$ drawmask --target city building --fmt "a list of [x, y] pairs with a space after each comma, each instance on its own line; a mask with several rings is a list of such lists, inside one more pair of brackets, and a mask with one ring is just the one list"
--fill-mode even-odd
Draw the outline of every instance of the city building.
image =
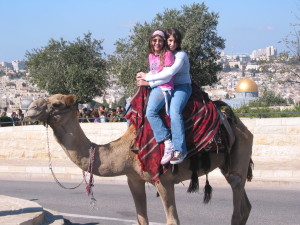
[[273, 46], [269, 46], [263, 49], [253, 50], [251, 56], [250, 54], [250, 58], [253, 60], [268, 59], [269, 59], [273, 57], [276, 57], [277, 55], [277, 49]]
[[16, 60], [14, 61], [12, 61], [13, 70], [16, 72], [18, 72], [22, 70], [23, 72], [25, 69], [25, 65], [24, 61]]

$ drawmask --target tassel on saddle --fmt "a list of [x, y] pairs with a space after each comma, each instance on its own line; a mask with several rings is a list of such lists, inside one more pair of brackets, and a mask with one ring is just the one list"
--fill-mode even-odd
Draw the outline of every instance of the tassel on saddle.
[[213, 190], [210, 184], [209, 183], [208, 178], [208, 174], [206, 174], [206, 184], [204, 188], [204, 194], [203, 203], [207, 204], [211, 199], [212, 194], [212, 190]]
[[198, 192], [199, 190], [199, 185], [198, 172], [200, 168], [199, 165], [199, 160], [201, 164], [201, 170], [202, 168], [206, 175], [206, 182], [205, 186], [203, 190], [204, 192], [203, 203], [207, 204], [211, 199], [213, 190], [208, 180], [208, 172], [211, 166], [210, 158], [209, 156], [209, 152], [205, 152], [205, 153], [195, 155], [190, 158], [190, 170], [192, 171], [191, 180], [187, 192], [192, 193]]
[[187, 192], [192, 193], [198, 192], [199, 190], [199, 181], [198, 176], [199, 164], [199, 160], [198, 155], [195, 155], [190, 158], [190, 169], [192, 172], [192, 174], [188, 190], [187, 191]]

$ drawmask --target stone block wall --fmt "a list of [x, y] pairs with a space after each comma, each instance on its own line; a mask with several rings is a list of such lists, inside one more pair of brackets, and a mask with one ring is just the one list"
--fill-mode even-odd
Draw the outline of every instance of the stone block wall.
[[[300, 158], [300, 118], [272, 118], [252, 119], [242, 118], [242, 120], [248, 128], [254, 135], [253, 157], [262, 161], [285, 160]], [[41, 125], [33, 125], [29, 126], [0, 127], [0, 158], [24, 158], [28, 159], [35, 158], [44, 158], [48, 157], [48, 146], [50, 150], [53, 158], [65, 159], [67, 156], [59, 145], [55, 140], [51, 128], [47, 128]], [[80, 123], [87, 137], [93, 142], [100, 144], [104, 144], [109, 142], [115, 140], [125, 133], [127, 127], [127, 123]]]
[[[52, 158], [66, 159], [67, 157], [65, 153], [62, 149], [60, 145], [56, 141], [52, 130], [49, 126], [47, 129], [44, 125], [32, 125], [28, 126], [0, 127], [0, 158], [48, 158], [48, 147], [50, 150]], [[81, 123], [81, 126], [85, 133], [88, 138], [93, 142], [99, 144], [104, 144], [117, 139], [127, 130], [127, 123]]]
[[253, 157], [262, 161], [285, 160], [300, 158], [300, 117], [296, 117], [294, 118], [275, 118], [249, 119], [243, 118], [242, 120], [249, 130], [254, 134], [253, 153]]

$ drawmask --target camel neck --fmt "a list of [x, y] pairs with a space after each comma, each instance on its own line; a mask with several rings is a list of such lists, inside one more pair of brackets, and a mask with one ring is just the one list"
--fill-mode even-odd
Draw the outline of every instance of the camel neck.
[[70, 159], [81, 168], [86, 171], [88, 167], [89, 155], [89, 150], [92, 146], [92, 142], [87, 138], [79, 124], [78, 121], [73, 121], [75, 122], [68, 123], [64, 125], [58, 126], [51, 126], [53, 130], [55, 136], [58, 142], [62, 147]]
[[[128, 171], [128, 163], [125, 159], [129, 158], [129, 151], [123, 149], [129, 149], [133, 139], [134, 139], [134, 134], [127, 132], [126, 131], [126, 135], [117, 140], [104, 145], [97, 145], [95, 151], [95, 158], [93, 168], [93, 174], [101, 176], [107, 176], [111, 177], [114, 176], [125, 175]], [[59, 126], [55, 125], [51, 126], [53, 129], [55, 137], [66, 153], [71, 160], [84, 171], [87, 171], [89, 166], [90, 150], [93, 144], [86, 136], [83, 131], [78, 121], [75, 120]]]

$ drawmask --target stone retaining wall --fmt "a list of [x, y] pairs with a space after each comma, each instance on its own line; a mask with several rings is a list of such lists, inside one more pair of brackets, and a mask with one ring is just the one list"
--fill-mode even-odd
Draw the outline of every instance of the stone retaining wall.
[[300, 117], [293, 118], [271, 118], [253, 119], [249, 119], [243, 118], [242, 120], [244, 123], [253, 134], [254, 135], [253, 152], [253, 158], [262, 161], [273, 161], [295, 159], [300, 157]]
[[[274, 118], [250, 119], [242, 118], [242, 120], [248, 128], [254, 135], [253, 157], [262, 161], [271, 161], [284, 159], [285, 160], [299, 158], [300, 156], [300, 118]], [[48, 157], [48, 145], [52, 156], [54, 158], [66, 159], [67, 157], [55, 140], [51, 128], [48, 129], [41, 125], [33, 125], [29, 126], [0, 127], [0, 158], [24, 158], [28, 159], [33, 158], [43, 158]], [[81, 125], [88, 138], [93, 142], [100, 144], [105, 144], [120, 137], [127, 130], [127, 123], [81, 123]]]
[[[51, 153], [52, 158], [66, 159], [67, 157], [65, 153], [55, 139], [51, 127], [47, 128], [42, 125], [32, 125], [28, 126], [0, 127], [0, 158], [44, 158], [48, 157], [48, 146]], [[127, 130], [127, 123], [81, 123], [81, 126], [85, 133], [88, 138], [93, 142], [99, 144], [104, 144], [117, 139]]]

